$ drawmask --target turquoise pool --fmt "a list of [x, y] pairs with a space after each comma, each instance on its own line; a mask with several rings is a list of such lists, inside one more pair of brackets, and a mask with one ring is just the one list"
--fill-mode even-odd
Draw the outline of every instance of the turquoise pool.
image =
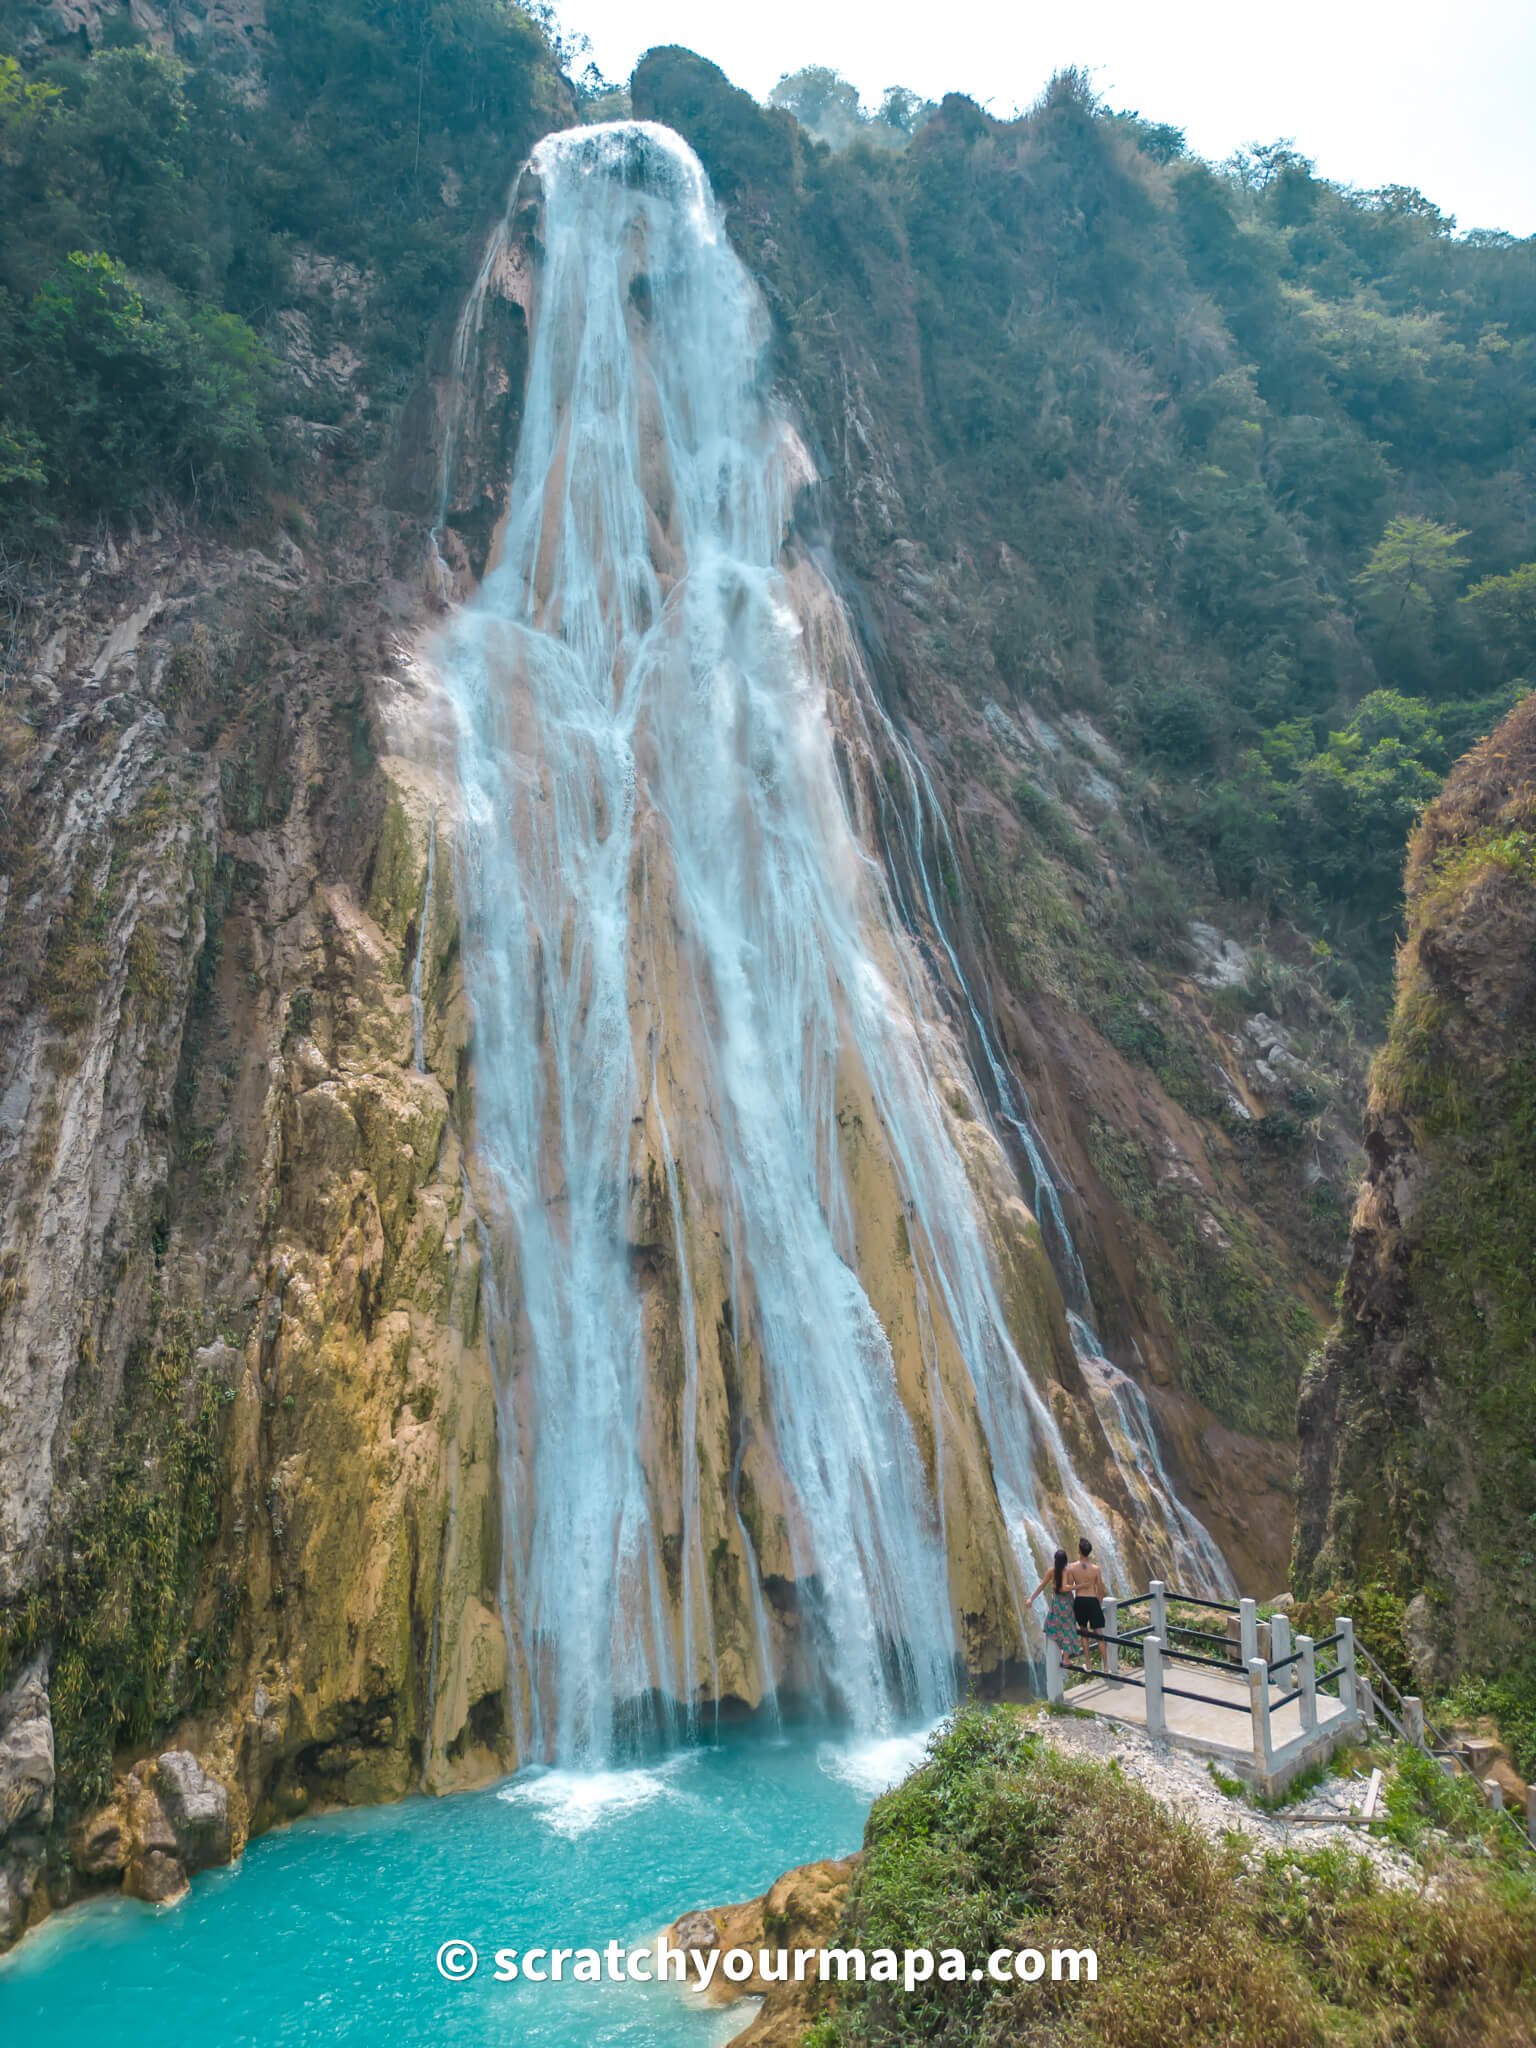
[[[179, 1907], [155, 1910], [121, 1898], [60, 1913], [0, 1965], [0, 2038], [51, 2048], [109, 2040], [118, 2048], [232, 2048], [261, 2043], [505, 2044], [525, 2048], [713, 2048], [738, 2025], [716, 2010], [691, 2010], [674, 1987], [500, 1984], [490, 1980], [495, 1948], [639, 1941], [688, 1908], [751, 1896], [789, 1865], [855, 1849], [872, 1796], [905, 1773], [922, 1749], [921, 1735], [856, 1747], [815, 1731], [732, 1737], [611, 1773], [528, 1772], [486, 1791], [307, 1820], [253, 1842], [239, 1867], [201, 1876]], [[445, 1984], [434, 1965], [439, 1944], [455, 1938], [476, 1944], [483, 1962], [472, 1982]]]

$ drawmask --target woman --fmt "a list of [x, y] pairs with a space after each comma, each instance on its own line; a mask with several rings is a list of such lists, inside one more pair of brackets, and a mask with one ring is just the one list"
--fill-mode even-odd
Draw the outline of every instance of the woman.
[[1077, 1646], [1077, 1628], [1072, 1594], [1064, 1582], [1069, 1560], [1065, 1550], [1056, 1550], [1052, 1570], [1044, 1576], [1029, 1598], [1029, 1605], [1049, 1587], [1044, 1633], [1054, 1643], [1065, 1661]]

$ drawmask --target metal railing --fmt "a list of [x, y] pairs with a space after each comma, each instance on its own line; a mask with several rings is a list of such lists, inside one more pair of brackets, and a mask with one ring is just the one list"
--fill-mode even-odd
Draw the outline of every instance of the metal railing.
[[[1326, 1721], [1341, 1733], [1383, 1720], [1397, 1736], [1438, 1761], [1443, 1769], [1472, 1777], [1498, 1821], [1523, 1850], [1536, 1855], [1536, 1787], [1528, 1792], [1524, 1824], [1505, 1804], [1495, 1780], [1479, 1781], [1464, 1749], [1448, 1741], [1426, 1717], [1421, 1699], [1402, 1693], [1374, 1656], [1356, 1641], [1351, 1618], [1339, 1616], [1333, 1634], [1316, 1640], [1301, 1634], [1292, 1641], [1290, 1617], [1280, 1612], [1269, 1617], [1269, 1658], [1259, 1657], [1257, 1603], [1249, 1598], [1234, 1604], [1171, 1591], [1163, 1582], [1153, 1581], [1147, 1591], [1121, 1601], [1104, 1598], [1105, 1629], [1080, 1632], [1102, 1650], [1102, 1668], [1067, 1658], [1046, 1638], [1047, 1699], [1062, 1702], [1066, 1672], [1100, 1683], [1137, 1689], [1145, 1695], [1145, 1724], [1149, 1735], [1167, 1735], [1165, 1701], [1172, 1698], [1251, 1717], [1253, 1765], [1264, 1776], [1279, 1762], [1291, 1763]], [[1208, 1669], [1249, 1680], [1247, 1701], [1167, 1683], [1167, 1664]], [[1168, 1608], [1179, 1604], [1238, 1615], [1238, 1641], [1168, 1619]], [[1272, 1717], [1291, 1705], [1299, 1705], [1300, 1733], [1276, 1748]], [[1236, 1658], [1209, 1656], [1177, 1646], [1179, 1637], [1235, 1649]], [[1270, 1692], [1277, 1674], [1295, 1669], [1299, 1684], [1276, 1698]], [[1317, 1697], [1327, 1687], [1336, 1687], [1338, 1712], [1320, 1716]], [[1144, 1606], [1151, 1609], [1150, 1619], [1128, 1630], [1120, 1627], [1121, 1617]], [[1142, 1677], [1133, 1677], [1119, 1669], [1122, 1651], [1141, 1659]], [[1319, 1665], [1320, 1655], [1336, 1652], [1332, 1664]]]
[[[1335, 1634], [1319, 1643], [1301, 1635], [1292, 1648], [1288, 1621], [1283, 1615], [1272, 1618], [1270, 1646], [1276, 1662], [1258, 1656], [1257, 1606], [1251, 1598], [1236, 1604], [1210, 1601], [1170, 1591], [1163, 1582], [1153, 1581], [1146, 1592], [1122, 1601], [1104, 1599], [1105, 1628], [1081, 1632], [1086, 1640], [1102, 1646], [1102, 1668], [1063, 1656], [1056, 1644], [1047, 1638], [1047, 1697], [1062, 1702], [1067, 1671], [1107, 1685], [1131, 1686], [1144, 1694], [1146, 1731], [1157, 1738], [1167, 1735], [1166, 1701], [1179, 1700], [1249, 1717], [1253, 1763], [1261, 1776], [1270, 1776], [1278, 1761], [1289, 1762], [1310, 1743], [1325, 1720], [1344, 1728], [1358, 1725], [1352, 1623], [1341, 1618]], [[1181, 1646], [1180, 1638], [1226, 1647], [1230, 1639], [1169, 1619], [1168, 1607], [1181, 1604], [1224, 1610], [1239, 1617], [1238, 1662]], [[1178, 1677], [1186, 1671], [1211, 1670], [1233, 1679], [1247, 1675], [1247, 1700], [1210, 1688], [1199, 1690], [1170, 1682], [1169, 1665]], [[1291, 1705], [1299, 1706], [1297, 1734], [1276, 1746], [1272, 1717]], [[1273, 1671], [1298, 1666], [1299, 1685], [1279, 1697], [1272, 1696]], [[1319, 1715], [1319, 1684], [1338, 1682], [1339, 1712]], [[1142, 1676], [1135, 1679], [1119, 1670], [1122, 1650], [1141, 1656]], [[1149, 1606], [1149, 1621], [1122, 1633], [1121, 1615]], [[1319, 1674], [1317, 1650], [1338, 1650], [1337, 1663]]]

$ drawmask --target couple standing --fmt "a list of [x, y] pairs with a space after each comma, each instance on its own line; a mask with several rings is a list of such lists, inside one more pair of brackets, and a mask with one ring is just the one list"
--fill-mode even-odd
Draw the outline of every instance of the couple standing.
[[1030, 1597], [1030, 1604], [1049, 1588], [1044, 1634], [1056, 1645], [1064, 1659], [1070, 1657], [1074, 1645], [1080, 1648], [1083, 1664], [1092, 1665], [1092, 1645], [1095, 1633], [1102, 1635], [1106, 1623], [1101, 1600], [1108, 1594], [1100, 1568], [1092, 1558], [1092, 1545], [1087, 1538], [1081, 1538], [1078, 1561], [1069, 1564], [1066, 1550], [1055, 1552], [1052, 1570], [1045, 1575]]

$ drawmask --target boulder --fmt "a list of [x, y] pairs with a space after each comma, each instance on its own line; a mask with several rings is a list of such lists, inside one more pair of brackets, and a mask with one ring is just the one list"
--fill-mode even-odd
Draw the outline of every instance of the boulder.
[[155, 1765], [154, 1784], [160, 1805], [173, 1833], [175, 1850], [186, 1871], [191, 1872], [230, 1861], [234, 1849], [229, 1795], [225, 1786], [209, 1774], [191, 1751], [177, 1750], [161, 1754]]
[[124, 1882], [124, 1890], [130, 1895], [152, 1904], [174, 1903], [186, 1893], [188, 1886], [186, 1871], [174, 1854], [162, 1849], [152, 1849], [134, 1859], [129, 1865]]
[[121, 1873], [124, 1892], [153, 1904], [171, 1903], [185, 1892], [191, 1873], [231, 1860], [236, 1845], [229, 1792], [190, 1751], [174, 1750], [141, 1762], [117, 1784], [112, 1801], [77, 1828], [71, 1845], [75, 1869], [86, 1878], [103, 1880]]

